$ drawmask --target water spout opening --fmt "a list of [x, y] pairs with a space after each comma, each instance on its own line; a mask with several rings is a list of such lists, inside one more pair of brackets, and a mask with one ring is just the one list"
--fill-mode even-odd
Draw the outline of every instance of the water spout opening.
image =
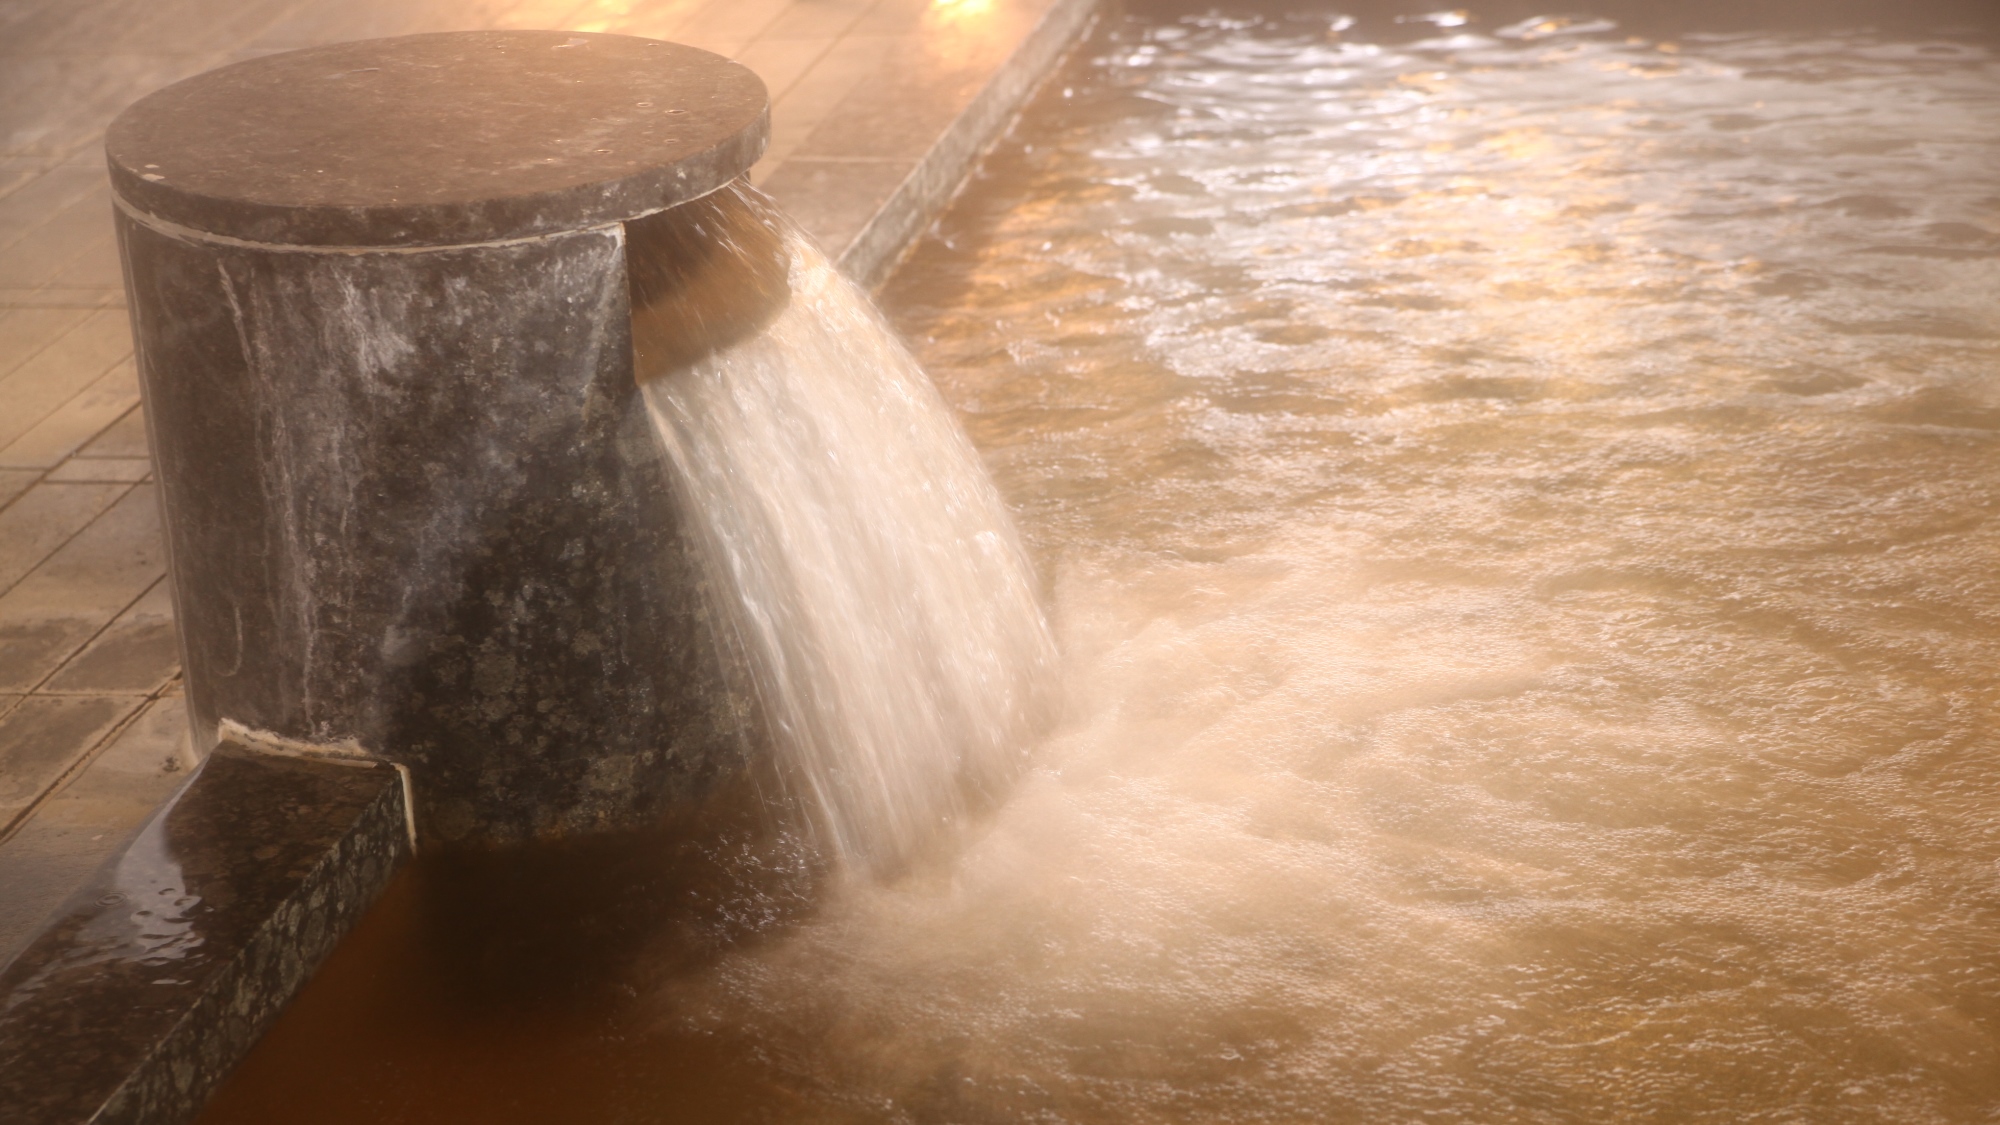
[[743, 183], [729, 185], [698, 199], [625, 223], [627, 276], [632, 308], [636, 378], [642, 383], [674, 373], [709, 355], [755, 335], [788, 306], [790, 260], [781, 223], [769, 201]]

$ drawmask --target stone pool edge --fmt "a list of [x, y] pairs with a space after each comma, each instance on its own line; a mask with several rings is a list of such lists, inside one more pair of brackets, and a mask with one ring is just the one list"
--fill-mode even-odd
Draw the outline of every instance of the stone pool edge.
[[214, 1089], [372, 904], [412, 852], [402, 776], [388, 764], [289, 758], [224, 741], [166, 806], [53, 915], [53, 919], [0, 974], [0, 1102], [18, 1125], [67, 1125], [78, 1122], [168, 1125], [193, 1119]]
[[[864, 83], [842, 101], [830, 119], [759, 184], [817, 239], [844, 274], [869, 291], [885, 279], [962, 186], [985, 151], [1001, 137], [1041, 83], [1085, 36], [1099, 0], [1049, 0], [996, 65], [972, 82], [964, 72], [934, 65], [921, 44], [909, 44], [884, 59], [875, 80]], [[928, 111], [908, 121], [913, 105]]]

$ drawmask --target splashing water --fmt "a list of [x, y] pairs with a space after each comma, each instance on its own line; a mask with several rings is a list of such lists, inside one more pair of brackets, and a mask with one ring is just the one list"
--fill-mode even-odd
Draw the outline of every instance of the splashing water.
[[[657, 433], [678, 471], [725, 617], [742, 652], [785, 772], [839, 857], [878, 870], [890, 867], [941, 826], [1014, 773], [1052, 697], [1054, 651], [1029, 568], [1005, 509], [975, 453], [928, 379], [861, 293], [795, 231], [785, 230], [793, 298], [772, 324], [752, 338], [643, 385]], [[779, 221], [748, 187], [729, 188], [766, 222]]]
[[[992, 467], [1050, 584], [1063, 645], [1064, 721], [978, 831], [902, 879], [834, 881], [809, 910], [697, 959], [635, 956], [620, 997], [563, 1022], [412, 1001], [459, 948], [394, 974], [393, 944], [357, 933], [238, 1076], [235, 1122], [1239, 1123], [1993, 1123], [2000, 1105], [2000, 295], [2000, 59], [1991, 36], [1934, 34], [1884, 2], [1866, 27], [1752, 19], [1755, 2], [1591, 0], [1567, 18], [1496, 0], [1445, 13], [1402, 2], [1149, 2], [1104, 18], [883, 296]], [[873, 396], [930, 392], [815, 259], [796, 260], [793, 306], [761, 340], [651, 392], [739, 547], [728, 561], [855, 566], [863, 610], [916, 603], [910, 581], [814, 545], [813, 525], [888, 535], [885, 486], [820, 446], [941, 487], [934, 453], [891, 449]], [[826, 796], [857, 827], [909, 786], [926, 798], [960, 767], [923, 734], [893, 731], [867, 784]], [[740, 582], [764, 638], [868, 636], [789, 571]], [[865, 658], [781, 649], [763, 675], [884, 674]], [[881, 553], [973, 540], [922, 522]], [[926, 731], [962, 731], [945, 712], [906, 707]], [[813, 355], [891, 354], [874, 372]]]

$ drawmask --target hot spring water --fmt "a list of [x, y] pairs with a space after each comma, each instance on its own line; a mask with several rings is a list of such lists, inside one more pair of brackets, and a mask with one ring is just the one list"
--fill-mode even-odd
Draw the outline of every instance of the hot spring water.
[[[1416, 9], [1110, 14], [883, 297], [972, 434], [1051, 593], [1064, 703], [1053, 733], [1027, 745], [1046, 648], [1000, 511], [916, 371], [809, 251], [796, 252], [794, 301], [766, 335], [648, 392], [687, 487], [707, 505], [718, 584], [743, 593], [737, 641], [794, 770], [789, 786], [860, 872], [810, 884], [794, 851], [724, 832], [676, 846], [708, 866], [647, 885], [675, 914], [611, 958], [604, 986], [551, 998], [443, 986], [472, 954], [431, 938], [422, 881], [399, 884], [216, 1100], [210, 1121], [1975, 1122], [2000, 1112], [2000, 390], [2000, 66], [1982, 39], [1872, 30], [1756, 30]], [[527, 900], [490, 918], [500, 933], [557, 912]]]

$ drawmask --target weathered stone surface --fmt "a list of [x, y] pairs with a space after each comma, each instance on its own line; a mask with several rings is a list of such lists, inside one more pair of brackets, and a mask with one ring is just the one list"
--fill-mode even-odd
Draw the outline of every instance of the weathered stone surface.
[[268, 56], [213, 70], [155, 92], [118, 115], [105, 135], [114, 191], [127, 205], [155, 218], [206, 233], [264, 242], [319, 246], [436, 246], [536, 236], [625, 221], [700, 196], [741, 174], [762, 152], [769, 131], [768, 92], [750, 69], [698, 48], [627, 36], [541, 31], [486, 31], [432, 34], [348, 43]]
[[9, 1121], [30, 1125], [131, 1122], [163, 1125], [192, 1118], [211, 1089], [384, 887], [408, 852], [401, 781], [386, 765], [325, 762], [266, 756], [224, 744], [122, 854], [99, 872], [0, 975], [0, 1100]]
[[617, 229], [426, 253], [299, 254], [181, 240], [120, 217], [176, 582], [191, 713], [204, 738], [225, 718], [304, 742], [356, 741], [416, 771], [420, 832], [432, 838], [520, 839], [642, 823], [731, 759], [735, 736], [714, 710], [726, 707], [669, 483], [633, 377], [623, 241]]
[[741, 762], [741, 704], [728, 697], [663, 461], [634, 380], [628, 245], [686, 199], [737, 176], [762, 149], [764, 87], [743, 68], [691, 48], [614, 36], [484, 32], [371, 41], [276, 56], [202, 75], [138, 103], [108, 136], [136, 347], [165, 513], [191, 718], [203, 744], [228, 720], [304, 743], [352, 742], [413, 770], [420, 836], [491, 843], [638, 827]]

